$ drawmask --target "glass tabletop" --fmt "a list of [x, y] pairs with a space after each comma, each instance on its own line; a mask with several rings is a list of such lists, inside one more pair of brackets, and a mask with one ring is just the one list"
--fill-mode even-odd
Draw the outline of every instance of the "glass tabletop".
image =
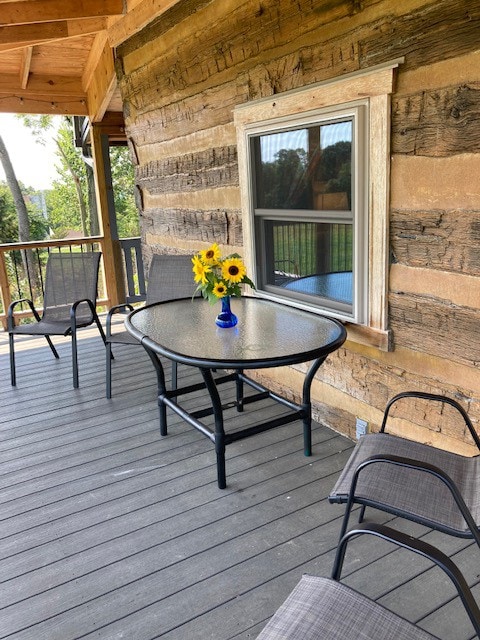
[[226, 329], [215, 326], [215, 319], [220, 310], [220, 305], [211, 305], [202, 298], [176, 300], [147, 306], [130, 313], [125, 323], [127, 330], [147, 347], [159, 354], [184, 363], [202, 367], [258, 368], [297, 363], [322, 357], [340, 347], [346, 337], [345, 328], [336, 320], [260, 298], [243, 296], [231, 300], [232, 311], [238, 316], [238, 323], [235, 327]]

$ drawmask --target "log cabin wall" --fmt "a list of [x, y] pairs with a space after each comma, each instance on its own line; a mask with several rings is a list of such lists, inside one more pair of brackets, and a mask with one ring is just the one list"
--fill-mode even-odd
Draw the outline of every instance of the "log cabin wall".
[[[389, 318], [395, 348], [387, 352], [349, 340], [345, 347], [327, 359], [313, 387], [316, 417], [337, 430], [354, 437], [356, 415], [367, 420], [376, 430], [387, 399], [399, 391], [413, 389], [444, 393], [460, 400], [477, 426], [480, 418], [480, 278], [480, 205], [478, 180], [480, 166], [480, 5], [477, 0], [344, 0], [216, 0], [210, 1], [185, 1], [118, 48], [117, 70], [136, 175], [146, 260], [153, 252], [192, 253], [216, 240], [226, 250], [242, 251], [242, 227], [236, 141], [232, 111], [237, 105], [377, 65], [404, 56], [397, 73], [395, 91], [392, 97]], [[439, 410], [425, 414], [417, 407], [403, 410], [394, 426], [410, 437], [461, 452], [474, 452], [462, 426], [442, 422]], [[301, 382], [301, 367], [272, 373], [272, 384], [297, 397]]]

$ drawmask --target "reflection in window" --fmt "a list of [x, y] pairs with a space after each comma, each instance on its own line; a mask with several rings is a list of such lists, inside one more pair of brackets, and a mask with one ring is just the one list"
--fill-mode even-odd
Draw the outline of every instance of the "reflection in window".
[[267, 220], [264, 225], [266, 285], [283, 287], [299, 294], [312, 295], [349, 305], [353, 304], [352, 261], [352, 224], [304, 222], [283, 222]]
[[352, 142], [352, 119], [343, 121], [306, 127], [301, 129], [289, 130], [260, 136], [255, 139], [256, 192], [256, 208], [265, 209], [338, 210], [350, 210], [352, 189], [351, 166]]

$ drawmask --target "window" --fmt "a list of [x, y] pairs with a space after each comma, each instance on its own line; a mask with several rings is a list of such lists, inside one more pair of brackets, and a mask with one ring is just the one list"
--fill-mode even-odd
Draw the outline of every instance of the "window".
[[233, 112], [237, 135], [245, 260], [256, 283], [259, 295], [335, 317], [347, 322], [349, 339], [386, 350], [390, 348], [387, 309], [390, 96], [393, 89], [393, 72], [402, 59], [365, 71], [355, 73], [239, 106]]
[[366, 105], [358, 104], [348, 109], [318, 113], [281, 125], [274, 123], [271, 130], [249, 131], [248, 142], [250, 149], [250, 176], [253, 201], [255, 262], [258, 289], [277, 296], [332, 312], [341, 317], [363, 321], [363, 298], [364, 282], [367, 274], [364, 245], [365, 231], [365, 203], [361, 188], [365, 180], [367, 164], [362, 155]]

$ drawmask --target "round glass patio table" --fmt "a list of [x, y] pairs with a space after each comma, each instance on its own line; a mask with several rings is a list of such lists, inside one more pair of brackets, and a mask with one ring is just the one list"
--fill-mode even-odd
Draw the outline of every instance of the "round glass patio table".
[[[231, 328], [220, 328], [214, 323], [221, 305], [212, 305], [200, 298], [174, 300], [146, 306], [131, 313], [125, 321], [126, 329], [142, 343], [156, 368], [158, 385], [161, 435], [167, 434], [166, 413], [167, 406], [210, 439], [215, 445], [217, 456], [217, 471], [219, 488], [226, 488], [225, 461], [225, 445], [237, 440], [299, 419], [303, 420], [305, 455], [311, 455], [311, 412], [310, 389], [315, 373], [328, 355], [340, 347], [346, 339], [346, 331], [342, 324], [333, 319], [257, 297], [242, 296], [231, 300], [231, 309], [238, 318], [238, 324]], [[224, 431], [223, 408], [217, 386], [235, 379], [237, 386], [237, 411], [243, 411], [244, 405], [269, 396], [289, 409], [288, 414], [251, 427], [229, 433]], [[272, 392], [245, 374], [244, 370], [282, 366], [311, 361], [305, 377], [301, 404], [296, 404]], [[203, 377], [203, 383], [181, 388], [167, 389], [162, 364], [158, 356], [163, 356], [180, 363], [198, 367]], [[212, 406], [209, 411], [187, 412], [178, 402], [178, 397], [206, 387], [210, 395]], [[215, 420], [214, 431], [199, 420], [209, 414], [213, 413]], [[255, 389], [257, 394], [244, 397], [243, 392], [244, 383]], [[234, 372], [214, 377], [211, 371], [220, 369]]]

